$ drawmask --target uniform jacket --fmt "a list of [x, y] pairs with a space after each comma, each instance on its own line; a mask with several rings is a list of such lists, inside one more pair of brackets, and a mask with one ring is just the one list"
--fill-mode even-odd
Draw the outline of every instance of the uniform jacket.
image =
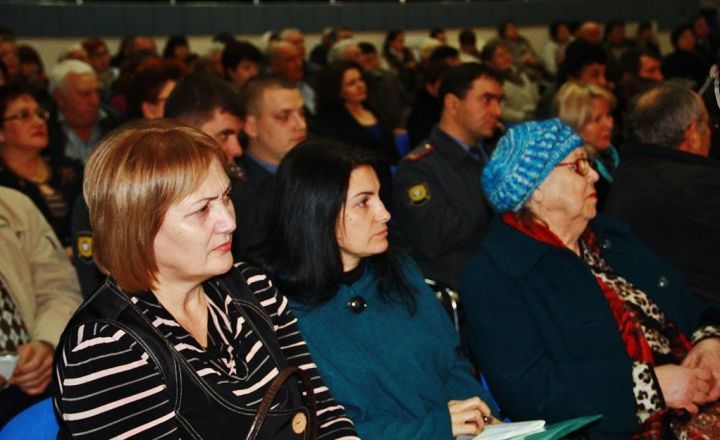
[[479, 241], [489, 222], [491, 211], [484, 197], [480, 181], [480, 176], [485, 162], [471, 155], [451, 137], [436, 126], [427, 141], [400, 162], [393, 186], [394, 239], [410, 253], [426, 276], [442, 283], [455, 287], [466, 262], [478, 249]]
[[64, 327], [81, 301], [78, 281], [66, 254], [53, 231], [43, 216], [30, 199], [19, 192], [0, 186], [0, 276], [19, 312], [29, 335], [32, 340], [42, 340], [56, 345]]
[[[607, 301], [590, 270], [578, 256], [568, 249], [555, 247], [536, 240], [495, 218], [483, 242], [481, 251], [469, 263], [461, 281], [460, 290], [470, 330], [471, 347], [499, 405], [513, 420], [544, 419], [550, 423], [583, 415], [602, 414], [604, 419], [589, 429], [592, 438], [627, 438], [638, 430], [631, 372], [633, 361], [629, 358]], [[705, 320], [704, 307], [690, 293], [678, 274], [632, 235], [624, 224], [611, 218], [600, 216], [589, 225], [597, 236], [602, 255], [614, 271], [645, 292], [674, 323], [688, 335]]]
[[720, 300], [720, 203], [720, 162], [692, 154], [652, 145], [625, 145], [620, 150], [621, 164], [616, 173], [604, 208], [605, 212], [617, 216], [629, 225], [634, 234], [684, 275], [689, 287], [701, 297]]
[[[360, 436], [365, 439], [452, 439], [451, 426], [447, 402], [452, 399], [461, 400], [477, 395], [490, 405], [487, 392], [472, 374], [470, 365], [458, 355], [459, 338], [450, 321], [431, 290], [425, 285], [422, 275], [416, 265], [407, 258], [403, 263], [404, 274], [416, 293], [417, 313], [411, 317], [405, 306], [396, 303], [388, 304], [382, 300], [377, 289], [377, 280], [371, 267], [366, 264], [361, 278], [349, 284], [342, 284], [336, 295], [329, 302], [310, 309], [294, 302], [290, 304], [320, 373], [332, 390], [337, 401], [345, 407]], [[358, 296], [368, 307], [359, 313], [350, 309], [347, 301]]]

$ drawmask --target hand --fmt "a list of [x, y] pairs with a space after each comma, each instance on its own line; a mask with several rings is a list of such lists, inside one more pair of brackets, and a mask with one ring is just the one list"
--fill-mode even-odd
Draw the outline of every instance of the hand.
[[712, 386], [712, 375], [704, 369], [700, 368], [690, 368], [677, 365], [669, 364], [653, 368], [658, 381], [667, 407], [678, 409], [684, 409], [693, 414], [698, 414], [698, 406], [709, 401], [708, 396]]
[[32, 341], [18, 347], [18, 362], [9, 383], [18, 386], [25, 394], [32, 395], [37, 395], [44, 392], [51, 380], [51, 376], [54, 353], [54, 349], [49, 343], [42, 341]]
[[712, 376], [713, 382], [712, 387], [708, 395], [708, 401], [714, 401], [720, 398], [720, 338], [709, 338], [701, 341], [693, 347], [681, 364], [681, 366], [691, 368], [702, 368], [708, 371]]
[[452, 432], [453, 436], [466, 435], [478, 435], [484, 428], [485, 424], [482, 416], [491, 417], [491, 412], [489, 407], [478, 397], [472, 397], [472, 398], [460, 401], [452, 400], [448, 402], [448, 406], [451, 418]]

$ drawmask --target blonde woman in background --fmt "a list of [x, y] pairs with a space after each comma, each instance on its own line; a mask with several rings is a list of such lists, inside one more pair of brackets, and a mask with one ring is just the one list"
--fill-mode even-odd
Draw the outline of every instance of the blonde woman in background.
[[600, 177], [595, 185], [598, 196], [598, 206], [602, 208], [614, 174], [619, 164], [619, 156], [617, 150], [612, 144], [612, 137], [614, 125], [613, 112], [618, 102], [612, 92], [605, 88], [593, 84], [570, 81], [565, 83], [555, 96], [551, 113], [574, 129], [585, 143], [585, 148], [593, 166], [598, 173]]

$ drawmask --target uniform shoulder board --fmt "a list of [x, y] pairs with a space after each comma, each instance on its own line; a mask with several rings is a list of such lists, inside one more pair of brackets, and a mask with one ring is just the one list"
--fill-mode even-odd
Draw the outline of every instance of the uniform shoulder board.
[[433, 145], [427, 143], [423, 145], [416, 148], [412, 151], [406, 155], [405, 159], [411, 161], [415, 161], [419, 160], [428, 155], [434, 151]]

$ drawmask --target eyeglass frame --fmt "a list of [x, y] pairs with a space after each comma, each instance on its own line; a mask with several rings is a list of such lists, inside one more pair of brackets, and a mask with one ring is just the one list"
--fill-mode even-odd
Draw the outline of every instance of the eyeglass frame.
[[[562, 162], [557, 164], [556, 167], [564, 166], [571, 167], [573, 171], [581, 177], [585, 177], [589, 174], [592, 167], [590, 161], [587, 157], [580, 157], [575, 160], [570, 162]], [[586, 165], [581, 166], [582, 162]]]
[[24, 109], [17, 113], [12, 115], [2, 117], [2, 122], [13, 120], [17, 120], [21, 122], [29, 121], [34, 117], [38, 117], [46, 122], [49, 118], [49, 112], [43, 108], [39, 107], [34, 111]]

